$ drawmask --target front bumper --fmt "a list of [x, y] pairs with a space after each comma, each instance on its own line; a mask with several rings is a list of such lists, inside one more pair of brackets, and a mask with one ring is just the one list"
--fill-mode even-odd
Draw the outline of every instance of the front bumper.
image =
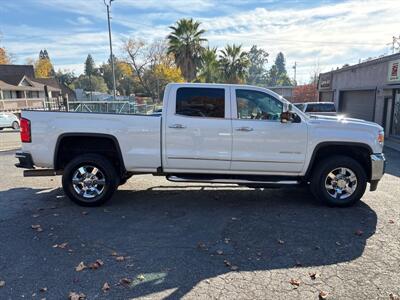
[[29, 153], [18, 151], [20, 152], [16, 152], [15, 157], [18, 158], [19, 162], [20, 163], [15, 164], [16, 167], [21, 168], [30, 169], [34, 169], [34, 165], [31, 154]]
[[384, 154], [382, 153], [376, 153], [371, 155], [370, 154], [371, 164], [371, 171], [370, 186], [370, 190], [374, 192], [377, 188], [377, 186], [379, 181], [382, 177], [385, 171], [386, 160]]

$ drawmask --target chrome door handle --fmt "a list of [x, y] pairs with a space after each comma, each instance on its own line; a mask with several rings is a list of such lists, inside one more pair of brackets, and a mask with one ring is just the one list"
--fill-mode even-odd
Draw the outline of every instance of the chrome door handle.
[[253, 128], [249, 127], [240, 127], [235, 129], [237, 130], [235, 131], [239, 131], [248, 132], [253, 131]]
[[182, 129], [186, 128], [186, 126], [181, 124], [173, 124], [168, 126], [170, 127], [168, 128]]

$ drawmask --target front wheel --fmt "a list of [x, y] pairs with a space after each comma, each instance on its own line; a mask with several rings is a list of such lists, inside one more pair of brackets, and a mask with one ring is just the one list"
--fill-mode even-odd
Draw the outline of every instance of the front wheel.
[[65, 167], [62, 179], [62, 183], [64, 191], [71, 200], [81, 206], [99, 206], [101, 205], [111, 198], [118, 186], [119, 180], [115, 167], [110, 163], [108, 159], [103, 156], [95, 154], [88, 154], [77, 157], [70, 162]]
[[336, 156], [330, 157], [319, 162], [312, 175], [310, 188], [315, 197], [330, 206], [344, 207], [353, 205], [354, 204], [361, 199], [366, 189], [367, 179], [365, 171], [361, 165], [354, 159], [349, 156]]

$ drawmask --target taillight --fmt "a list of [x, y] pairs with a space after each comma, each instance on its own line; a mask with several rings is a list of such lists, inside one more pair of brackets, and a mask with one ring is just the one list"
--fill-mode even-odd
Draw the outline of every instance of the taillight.
[[20, 120], [20, 132], [21, 142], [26, 143], [30, 143], [31, 141], [31, 129], [30, 122], [28, 119], [22, 118]]

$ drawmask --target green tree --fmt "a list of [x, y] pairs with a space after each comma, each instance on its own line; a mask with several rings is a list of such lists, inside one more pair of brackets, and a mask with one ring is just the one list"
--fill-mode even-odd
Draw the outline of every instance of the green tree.
[[200, 82], [211, 83], [218, 82], [220, 77], [219, 68], [219, 64], [217, 56], [217, 48], [211, 48], [207, 47], [203, 53], [202, 55], [201, 66], [199, 70], [199, 73], [197, 77]]
[[277, 68], [278, 74], [280, 74], [278, 75], [287, 74], [285, 58], [283, 53], [281, 52], [279, 52], [275, 60], [275, 64]]
[[255, 45], [253, 45], [250, 50], [249, 53], [250, 66], [249, 67], [249, 73], [247, 81], [248, 84], [257, 85], [266, 85], [266, 79], [268, 71], [266, 68], [266, 64], [268, 63], [268, 58], [269, 54], [263, 49], [259, 48]]
[[88, 55], [85, 62], [84, 71], [85, 75], [90, 77], [90, 76], [94, 74], [95, 70], [95, 64], [93, 59], [91, 55], [92, 54], [88, 54]]
[[180, 68], [185, 79], [190, 82], [196, 78], [197, 69], [201, 66], [201, 57], [204, 50], [202, 43], [206, 41], [206, 39], [202, 37], [205, 31], [199, 29], [200, 23], [191, 19], [180, 19], [175, 26], [169, 27], [172, 31], [168, 36], [168, 54], [173, 54], [176, 65]]
[[287, 74], [285, 63], [285, 59], [283, 53], [279, 52], [275, 60], [274, 64], [268, 72], [266, 83], [270, 86], [289, 86], [294, 85]]
[[99, 76], [94, 75], [89, 78], [90, 77], [85, 75], [81, 75], [71, 84], [71, 88], [78, 88], [82, 89], [86, 91], [92, 91], [107, 92], [107, 86], [105, 83], [103, 78]]
[[65, 85], [70, 86], [77, 78], [73, 72], [67, 70], [63, 70], [59, 69], [55, 75], [55, 76], [59, 81], [61, 83]]
[[234, 45], [227, 45], [224, 50], [221, 50], [220, 61], [220, 68], [222, 76], [225, 82], [230, 83], [243, 83], [248, 75], [248, 70], [250, 63], [249, 57], [247, 52], [242, 51], [241, 45], [237, 46], [233, 44]]

